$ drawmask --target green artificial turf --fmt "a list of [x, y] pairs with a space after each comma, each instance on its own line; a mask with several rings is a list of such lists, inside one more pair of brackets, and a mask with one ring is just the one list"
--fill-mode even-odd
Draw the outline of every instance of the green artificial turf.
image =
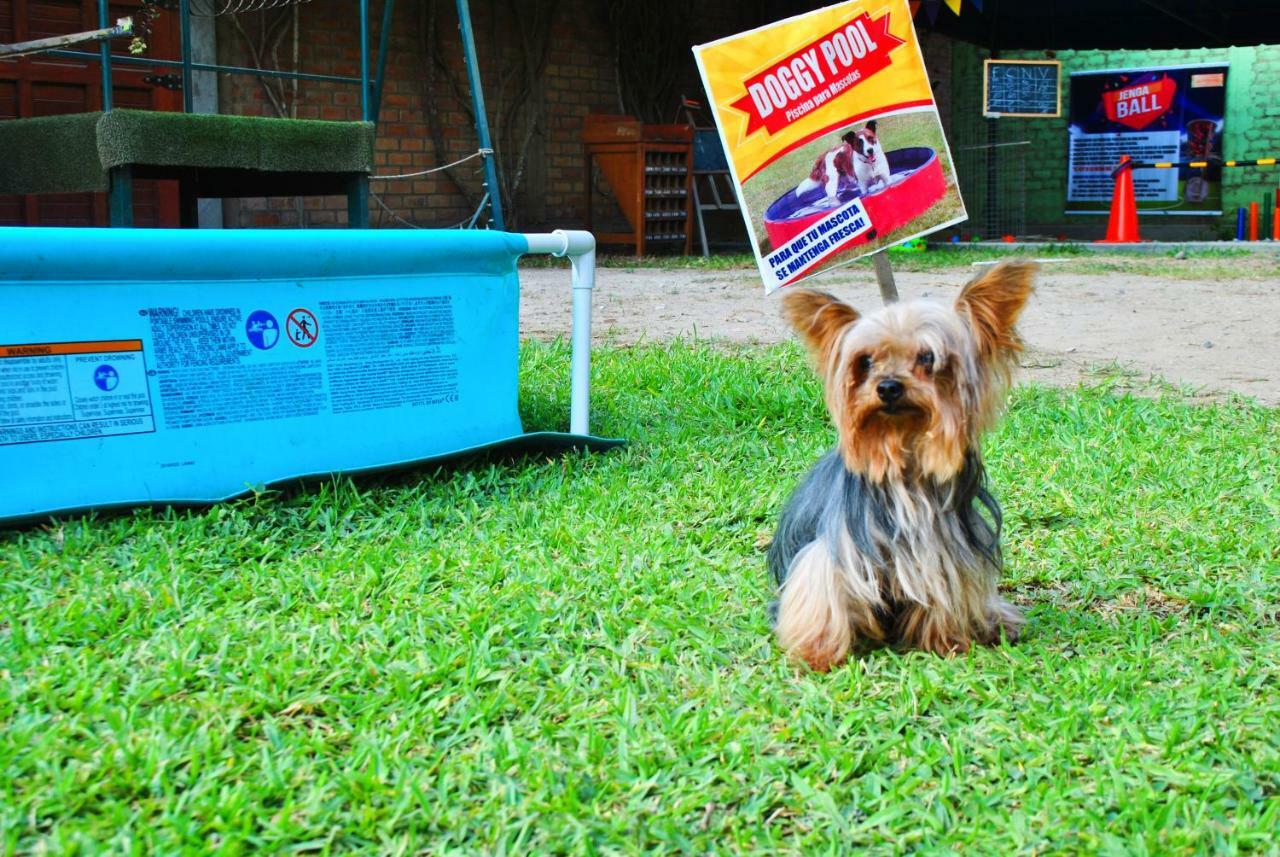
[[374, 123], [276, 119], [208, 114], [187, 114], [134, 110], [114, 110], [103, 115], [97, 128], [98, 151], [104, 168], [128, 164], [246, 169], [277, 172], [370, 172], [373, 161]]
[[124, 165], [219, 168], [280, 172], [371, 173], [375, 130], [373, 123], [270, 119], [266, 118], [116, 109], [111, 111], [0, 121], [0, 194], [98, 191], [107, 190], [109, 168]]
[[96, 125], [102, 113], [94, 112], [8, 120], [0, 121], [0, 194], [27, 194], [96, 191], [105, 191], [108, 187], [108, 177], [97, 156], [96, 143]]
[[[1237, 400], [1192, 407], [1171, 391], [1130, 398], [1104, 386], [1071, 392], [1022, 387], [986, 451], [994, 487], [1006, 510], [1007, 595], [1030, 613], [1023, 641], [950, 659], [877, 650], [823, 676], [789, 666], [769, 639], [763, 550], [786, 492], [832, 440], [805, 358], [793, 345], [743, 351], [678, 343], [596, 352], [594, 430], [633, 441], [610, 454], [478, 460], [446, 468], [264, 496], [206, 510], [70, 520], [0, 536], [0, 853], [239, 853], [794, 853], [1153, 854], [1274, 852], [1280, 821], [1280, 596], [1278, 412]], [[526, 345], [523, 360], [526, 426], [561, 430], [567, 407], [567, 346]]]

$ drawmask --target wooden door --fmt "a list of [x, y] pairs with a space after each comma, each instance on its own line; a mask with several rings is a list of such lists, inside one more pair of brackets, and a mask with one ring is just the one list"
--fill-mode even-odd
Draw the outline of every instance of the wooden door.
[[[102, 109], [101, 71], [98, 62], [38, 55], [0, 60], [0, 120], [95, 111]], [[9, 43], [98, 29], [97, 0], [0, 0], [0, 43]], [[0, 194], [0, 225], [106, 226], [109, 220], [105, 193], [74, 193], [19, 196]], [[114, 107], [176, 111], [181, 109], [181, 92], [144, 82], [145, 75], [173, 73], [168, 68], [125, 67], [114, 63], [112, 86]], [[179, 208], [176, 182], [136, 181], [134, 190], [135, 224], [139, 226], [178, 226]], [[179, 59], [177, 11], [164, 10], [154, 24], [145, 57]], [[129, 14], [138, 22], [138, 0], [110, 0], [109, 24]], [[112, 41], [112, 54], [128, 55], [128, 37]], [[97, 42], [74, 46], [74, 50], [97, 51]]]

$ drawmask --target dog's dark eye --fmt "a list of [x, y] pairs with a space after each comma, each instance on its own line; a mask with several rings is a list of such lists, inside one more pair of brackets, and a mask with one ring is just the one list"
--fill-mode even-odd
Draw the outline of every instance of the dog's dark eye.
[[920, 352], [917, 358], [918, 365], [928, 368], [932, 368], [935, 360], [934, 353], [930, 350], [927, 349]]
[[856, 367], [859, 372], [864, 374], [870, 371], [873, 363], [872, 358], [868, 355], [860, 355], [856, 361]]

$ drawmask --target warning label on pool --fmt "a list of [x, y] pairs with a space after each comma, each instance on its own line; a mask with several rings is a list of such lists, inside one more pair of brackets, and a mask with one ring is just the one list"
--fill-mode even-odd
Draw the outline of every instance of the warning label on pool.
[[297, 308], [288, 314], [286, 324], [286, 332], [291, 342], [298, 347], [306, 348], [315, 344], [319, 334], [319, 327], [315, 315], [305, 308]]
[[907, 0], [851, 0], [693, 48], [704, 86], [714, 102], [714, 115], [767, 292], [888, 247], [961, 222], [966, 216]]
[[156, 430], [141, 339], [114, 340], [46, 343], [0, 344], [0, 445], [47, 442], [146, 433]]
[[[136, 310], [149, 329], [149, 338], [0, 344], [0, 446], [202, 428], [400, 408], [451, 404], [459, 401], [458, 345], [452, 295], [321, 301], [312, 309], [152, 306]], [[325, 344], [313, 349], [324, 324]]]
[[153, 352], [152, 379], [159, 403], [158, 421], [163, 430], [180, 430], [459, 402], [457, 340], [451, 295], [400, 297], [370, 297], [356, 300], [322, 301], [309, 307], [147, 307], [138, 311], [149, 322]]
[[452, 295], [325, 301], [319, 305], [328, 331], [326, 349], [334, 414], [451, 403], [459, 401], [458, 359]]
[[140, 309], [140, 314], [149, 320], [163, 428], [167, 430], [189, 429], [319, 415], [326, 409], [323, 368], [318, 358], [308, 359], [307, 353], [276, 347], [281, 338], [276, 313], [259, 308], [246, 311], [236, 307], [158, 307]]

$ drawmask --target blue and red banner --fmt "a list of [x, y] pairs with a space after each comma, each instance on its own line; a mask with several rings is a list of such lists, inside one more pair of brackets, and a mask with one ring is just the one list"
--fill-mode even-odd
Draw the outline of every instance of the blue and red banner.
[[1208, 166], [1134, 170], [1133, 176], [1138, 209], [1144, 214], [1221, 215], [1221, 166], [1212, 162], [1222, 160], [1227, 64], [1215, 64], [1072, 73], [1070, 80], [1069, 132], [1070, 136], [1067, 214], [1106, 214], [1112, 198], [1112, 172], [1123, 154], [1138, 162], [1208, 162]]

